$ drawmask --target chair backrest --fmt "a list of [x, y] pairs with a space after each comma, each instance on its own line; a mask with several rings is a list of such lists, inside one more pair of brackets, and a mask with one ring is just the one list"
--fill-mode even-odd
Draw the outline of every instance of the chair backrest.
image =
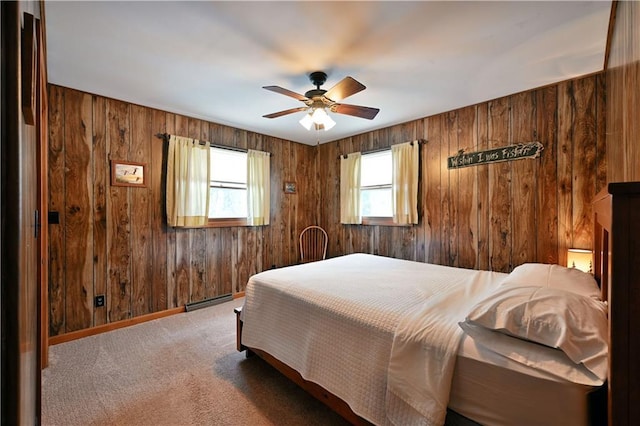
[[300, 234], [299, 239], [301, 262], [305, 263], [325, 259], [327, 250], [328, 236], [325, 230], [318, 226], [307, 226]]

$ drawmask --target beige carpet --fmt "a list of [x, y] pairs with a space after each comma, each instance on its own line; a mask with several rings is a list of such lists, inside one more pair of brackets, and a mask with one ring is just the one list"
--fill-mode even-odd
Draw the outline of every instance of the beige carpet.
[[43, 371], [42, 408], [43, 424], [65, 426], [82, 425], [346, 425], [341, 418], [293, 384], [257, 357], [248, 358], [235, 350], [235, 319], [233, 308], [242, 304], [241, 299], [221, 304], [50, 347], [50, 366]]

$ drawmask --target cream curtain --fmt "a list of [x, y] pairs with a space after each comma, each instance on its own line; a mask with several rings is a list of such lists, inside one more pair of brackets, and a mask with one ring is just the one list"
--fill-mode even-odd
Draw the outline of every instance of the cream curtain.
[[166, 205], [168, 222], [169, 226], [178, 227], [198, 227], [206, 225], [208, 220], [210, 168], [210, 150], [208, 144], [201, 145], [198, 140], [171, 135], [169, 141], [167, 167], [166, 194]]
[[270, 217], [270, 153], [253, 150], [248, 150], [247, 161], [247, 188], [248, 224], [254, 226], [268, 225]]
[[353, 153], [349, 153], [347, 157], [342, 156], [340, 167], [341, 172], [340, 179], [340, 219], [342, 224], [362, 224], [362, 219], [360, 209], [361, 154], [360, 151]]
[[393, 222], [397, 224], [405, 225], [418, 223], [418, 214], [417, 210], [418, 196], [419, 145], [418, 141], [414, 141], [392, 146], [392, 194]]

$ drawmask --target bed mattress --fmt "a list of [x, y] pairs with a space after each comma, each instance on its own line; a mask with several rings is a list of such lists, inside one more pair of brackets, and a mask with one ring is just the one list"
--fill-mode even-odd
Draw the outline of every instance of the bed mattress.
[[[354, 254], [319, 262], [268, 271], [252, 276], [248, 283], [242, 317], [244, 324], [242, 341], [245, 346], [265, 351], [297, 371], [307, 380], [317, 383], [349, 404], [356, 414], [375, 424], [395, 424], [388, 416], [388, 383], [389, 365], [396, 329], [407, 313], [418, 310], [434, 292], [433, 288], [445, 287], [451, 282], [462, 280], [481, 272], [361, 254]], [[481, 424], [587, 424], [587, 395], [594, 388], [558, 379], [508, 360], [477, 345], [464, 334], [457, 349], [449, 396], [449, 407], [458, 413]], [[507, 274], [487, 273], [487, 284], [469, 296], [469, 303], [494, 289]]]
[[524, 426], [545, 425], [590, 425], [590, 405], [595, 387], [570, 382], [531, 368], [501, 356], [475, 343], [471, 337], [465, 335], [460, 344], [450, 393], [449, 408], [471, 420], [484, 425]]

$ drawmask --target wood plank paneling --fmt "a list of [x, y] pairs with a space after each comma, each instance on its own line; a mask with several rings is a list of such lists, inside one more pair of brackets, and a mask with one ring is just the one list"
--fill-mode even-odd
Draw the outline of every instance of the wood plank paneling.
[[566, 249], [573, 247], [572, 231], [573, 211], [573, 199], [572, 195], [573, 189], [572, 181], [573, 157], [573, 135], [575, 123], [575, 104], [573, 94], [573, 82], [564, 82], [558, 85], [558, 109], [559, 115], [558, 119], [557, 160], [557, 195], [558, 239], [558, 262], [566, 265]]
[[[477, 218], [478, 214], [476, 197], [477, 191], [476, 182], [477, 170], [472, 167], [458, 169], [458, 196], [457, 203], [458, 207], [456, 210], [458, 267], [473, 269], [476, 265], [477, 257], [476, 253], [478, 244], [477, 237]], [[476, 106], [459, 109], [457, 127], [456, 131], [457, 149], [463, 149], [473, 152], [477, 144], [477, 130], [475, 126]], [[454, 149], [450, 142], [450, 151]]]
[[[298, 233], [306, 226], [317, 222], [329, 232], [329, 257], [355, 252], [364, 252], [447, 265], [507, 271], [523, 261], [564, 262], [564, 251], [576, 241], [589, 245], [583, 230], [588, 227], [584, 205], [603, 183], [602, 168], [607, 162], [603, 141], [604, 85], [597, 75], [515, 95], [316, 146], [308, 146], [50, 85], [49, 158], [50, 210], [61, 211], [61, 224], [50, 227], [50, 335], [54, 335], [181, 306], [185, 303], [244, 291], [248, 277], [265, 269], [298, 263]], [[164, 132], [208, 140], [221, 145], [271, 151], [271, 222], [270, 226], [196, 229], [167, 228], [164, 209], [166, 146], [155, 134]], [[411, 227], [341, 225], [339, 221], [339, 154], [387, 147], [414, 139], [427, 139], [421, 147], [420, 223]], [[472, 151], [529, 141], [537, 138], [545, 148], [540, 158], [447, 170], [447, 157], [462, 149]], [[125, 159], [147, 163], [147, 188], [111, 187], [108, 160]], [[74, 204], [85, 214], [86, 233], [67, 232]], [[92, 297], [103, 292], [106, 296], [106, 308], [93, 308]], [[295, 181], [297, 194], [283, 194], [284, 181]], [[68, 185], [82, 187], [79, 194], [70, 195]], [[78, 277], [87, 282], [86, 289], [77, 291]], [[69, 176], [81, 176], [70, 183]]]
[[[93, 98], [93, 185], [94, 203], [93, 208], [94, 212], [93, 231], [93, 262], [94, 296], [105, 295], [107, 291], [107, 192], [109, 186], [110, 172], [106, 142], [107, 119], [106, 106], [106, 100], [102, 98]], [[94, 309], [94, 326], [102, 325], [107, 323], [107, 310], [106, 305]]]
[[545, 148], [540, 158], [537, 169], [536, 204], [536, 260], [545, 263], [558, 263], [558, 220], [557, 216], [558, 202], [557, 149], [557, 133], [555, 117], [558, 105], [557, 98], [557, 86], [551, 86], [536, 91], [536, 126], [538, 140], [543, 144]]
[[[489, 165], [489, 180], [490, 236], [489, 243], [490, 269], [496, 271], [507, 272], [511, 269], [512, 217], [513, 212], [511, 204], [512, 179], [510, 162], [503, 162]], [[510, 145], [512, 140], [510, 136], [510, 98], [502, 98], [489, 103], [489, 148], [495, 148]]]
[[128, 160], [147, 164], [146, 175], [146, 186], [142, 188], [130, 188], [131, 244], [131, 249], [136, 258], [131, 262], [132, 267], [131, 271], [132, 317], [152, 313], [152, 296], [150, 283], [153, 275], [153, 262], [146, 261], [152, 257], [152, 227], [151, 184], [150, 180], [152, 173], [148, 166], [148, 162], [151, 157], [151, 143], [153, 137], [151, 131], [151, 110], [135, 105], [131, 105], [131, 142]]
[[[490, 256], [489, 252], [490, 224], [489, 191], [489, 165], [480, 165], [476, 167], [476, 190], [477, 222], [478, 235], [477, 242], [477, 269], [486, 270], [490, 269]], [[476, 149], [480, 151], [488, 149], [488, 103], [477, 105], [476, 115], [477, 127], [477, 142]]]
[[65, 333], [65, 298], [66, 276], [65, 271], [66, 259], [64, 243], [65, 212], [65, 196], [66, 192], [64, 166], [65, 153], [64, 148], [64, 131], [65, 127], [64, 116], [64, 101], [65, 91], [57, 86], [49, 86], [49, 105], [49, 174], [48, 179], [50, 188], [49, 195], [49, 212], [58, 214], [59, 223], [49, 226], [49, 324], [49, 335], [55, 335]]
[[572, 237], [573, 247], [578, 248], [591, 248], [593, 226], [591, 202], [596, 191], [596, 142], [597, 136], [595, 110], [596, 101], [595, 90], [595, 78], [575, 80], [574, 84], [575, 116], [573, 138], [572, 181], [573, 185], [572, 194], [573, 215], [571, 227], [573, 233]]
[[[334, 256], [358, 250], [439, 264], [508, 272], [515, 266], [525, 262], [547, 262], [565, 264], [567, 249], [577, 241], [590, 247], [590, 235], [581, 230], [589, 228], [588, 203], [604, 180], [601, 170], [607, 159], [602, 136], [604, 88], [599, 74], [517, 94], [476, 105], [321, 145], [318, 154], [318, 176], [321, 204], [321, 219], [330, 229], [330, 247]], [[409, 229], [380, 226], [339, 225], [339, 162], [331, 160], [343, 153], [374, 148], [383, 148], [415, 135], [428, 139], [421, 150], [420, 224]], [[469, 152], [539, 140], [545, 146], [541, 157], [451, 170], [447, 169], [447, 157], [462, 149]]]
[[92, 107], [91, 96], [77, 91], [68, 91], [65, 97], [65, 160], [64, 164], [66, 188], [65, 201], [65, 226], [66, 290], [65, 307], [67, 331], [74, 331], [89, 327], [93, 322], [93, 206], [93, 178], [91, 169], [92, 159]]
[[[442, 213], [442, 240], [441, 249], [445, 264], [452, 266], [458, 266], [459, 253], [458, 250], [458, 235], [457, 212], [459, 208], [459, 169], [454, 169], [450, 170], [445, 167], [441, 167], [441, 202], [440, 209]], [[450, 156], [455, 155], [458, 151], [458, 122], [457, 111], [441, 114], [442, 119], [441, 148], [441, 160], [445, 160]]]
[[[513, 208], [512, 223], [512, 262], [517, 265], [535, 261], [537, 251], [536, 218], [535, 212], [537, 173], [538, 160], [525, 159], [512, 162], [512, 180], [513, 188], [511, 192], [511, 204]], [[525, 92], [513, 96], [511, 112], [513, 132], [512, 140], [514, 144], [537, 141], [535, 99], [535, 92]]]
[[[297, 236], [302, 226], [318, 221], [319, 205], [315, 198], [319, 191], [316, 179], [316, 148], [179, 115], [173, 114], [56, 86], [49, 85], [49, 210], [61, 212], [60, 225], [50, 226], [50, 332], [52, 336], [178, 307], [187, 303], [244, 291], [249, 276], [273, 266], [286, 266], [297, 262]], [[209, 141], [225, 146], [265, 150], [273, 153], [271, 186], [272, 210], [270, 226], [193, 229], [176, 229], [166, 226], [165, 193], [166, 144], [155, 135], [164, 132]], [[146, 188], [110, 186], [110, 160], [126, 160], [146, 163]], [[299, 192], [293, 196], [283, 195], [283, 179], [299, 182]], [[106, 307], [93, 308], [93, 296], [105, 294]]]
[[615, 23], [610, 42], [608, 64], [606, 72], [606, 88], [607, 92], [606, 103], [606, 110], [607, 178], [609, 182], [621, 182], [640, 181], [640, 144], [637, 139], [640, 132], [640, 89], [640, 22], [640, 3], [633, 1], [617, 1], [616, 6]]
[[[107, 198], [107, 228], [107, 260], [108, 268], [106, 304], [108, 313], [108, 322], [127, 319], [131, 317], [131, 268], [132, 254], [130, 240], [130, 214], [129, 191], [128, 187], [110, 186]], [[126, 103], [108, 99], [106, 108], [107, 112], [107, 148], [110, 160], [127, 160], [129, 155], [130, 139], [130, 106]]]

